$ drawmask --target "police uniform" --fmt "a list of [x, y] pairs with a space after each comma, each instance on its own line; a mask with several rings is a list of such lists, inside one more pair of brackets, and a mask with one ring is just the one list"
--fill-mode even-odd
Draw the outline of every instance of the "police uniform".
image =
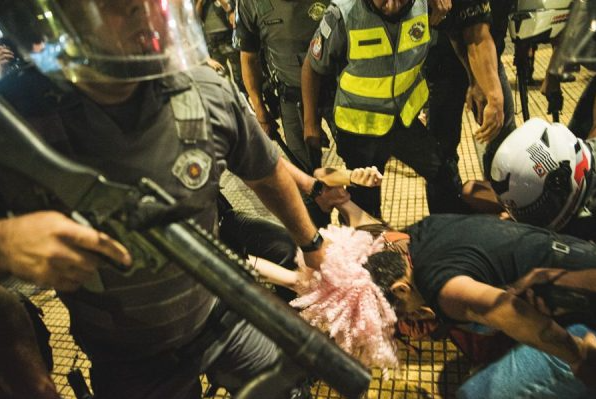
[[[375, 165], [382, 173], [388, 159], [393, 156], [407, 164], [427, 180], [427, 197], [430, 212], [457, 210], [460, 189], [446, 173], [437, 143], [417, 118], [418, 114], [428, 97], [428, 89], [421, 70], [428, 48], [430, 36], [427, 2], [422, 0], [412, 1], [397, 23], [384, 20], [367, 0], [341, 0], [331, 5], [312, 40], [309, 53], [309, 60], [314, 71], [322, 75], [336, 75], [340, 70], [334, 106], [334, 119], [337, 129], [337, 151], [349, 168], [354, 168]], [[380, 189], [351, 188], [352, 199], [366, 211], [380, 217]]]
[[[203, 26], [206, 38], [210, 56], [222, 65], [226, 66], [228, 59], [231, 63], [234, 82], [241, 88], [243, 87], [240, 64], [239, 52], [233, 46], [233, 30], [229, 23], [227, 14], [216, 0], [205, 0], [203, 6]], [[229, 3], [233, 8], [233, 2]]]
[[508, 15], [512, 4], [512, 0], [454, 0], [452, 9], [443, 23], [439, 27], [437, 43], [430, 50], [426, 65], [426, 74], [430, 90], [428, 127], [430, 131], [438, 140], [447, 163], [457, 171], [458, 159], [457, 148], [461, 139], [462, 113], [469, 83], [467, 73], [451, 44], [448, 36], [461, 37], [462, 30], [479, 23], [490, 23], [490, 29], [497, 51], [498, 74], [504, 98], [504, 123], [497, 137], [487, 146], [483, 159], [483, 166], [485, 174], [490, 172], [490, 164], [499, 145], [515, 128], [515, 119], [512, 93], [504, 67], [500, 59], [505, 47], [505, 36], [507, 32]]
[[[216, 232], [218, 223], [216, 201], [220, 174], [226, 167], [243, 179], [257, 180], [272, 174], [278, 160], [278, 152], [261, 133], [257, 122], [236, 90], [209, 68], [201, 67], [192, 75], [180, 74], [173, 77], [141, 83], [134, 95], [123, 104], [100, 106], [76, 91], [56, 89], [51, 83], [45, 87], [38, 107], [23, 110], [28, 121], [56, 148], [67, 155], [95, 168], [114, 181], [135, 184], [142, 176], [151, 178], [176, 198], [197, 205], [195, 220], [208, 230]], [[207, 372], [215, 383], [233, 391], [278, 359], [277, 347], [249, 324], [237, 318], [217, 332], [217, 340], [206, 347], [197, 344], [223, 312], [217, 298], [172, 263], [159, 270], [139, 269], [123, 274], [110, 267], [101, 267], [95, 283], [72, 293], [59, 293], [71, 313], [71, 333], [92, 362], [91, 378], [96, 398], [181, 398], [200, 398], [201, 388], [197, 374]]]
[[310, 158], [304, 141], [300, 102], [301, 104], [301, 67], [312, 37], [330, 0], [289, 1], [285, 0], [243, 0], [239, 2], [238, 13], [237, 34], [241, 51], [255, 53], [263, 50], [268, 69], [273, 76], [280, 99], [280, 110], [283, 127], [289, 149], [300, 161], [310, 169], [316, 166]]

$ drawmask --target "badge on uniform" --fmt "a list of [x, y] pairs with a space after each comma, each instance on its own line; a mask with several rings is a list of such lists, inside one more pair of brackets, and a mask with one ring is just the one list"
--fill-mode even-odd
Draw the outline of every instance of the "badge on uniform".
[[416, 22], [416, 23], [412, 25], [408, 33], [410, 37], [413, 42], [419, 42], [424, 36], [424, 35], [426, 28], [425, 24], [422, 22]]
[[312, 55], [316, 60], [320, 60], [322, 55], [322, 40], [323, 40], [321, 35], [319, 31], [316, 35], [312, 40], [310, 44], [310, 50]]
[[315, 2], [309, 7], [308, 12], [309, 17], [315, 21], [319, 21], [323, 18], [325, 11], [326, 7], [323, 3], [319, 2]]
[[194, 149], [188, 150], [179, 155], [172, 168], [172, 174], [177, 177], [180, 182], [186, 187], [192, 190], [196, 190], [203, 186], [207, 182], [212, 164], [211, 157], [200, 149], [196, 148]]

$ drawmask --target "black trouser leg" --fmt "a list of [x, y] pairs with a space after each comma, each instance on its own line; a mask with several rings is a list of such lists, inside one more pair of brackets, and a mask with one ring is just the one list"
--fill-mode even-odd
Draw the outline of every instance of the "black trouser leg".
[[587, 137], [593, 125], [593, 108], [596, 97], [596, 77], [592, 77], [590, 82], [583, 92], [577, 104], [568, 126], [571, 131], [578, 137], [585, 140]]
[[504, 123], [497, 137], [487, 145], [485, 153], [483, 157], [484, 175], [487, 179], [490, 174], [490, 170], [493, 159], [500, 145], [516, 127], [514, 109], [513, 97], [505, 69], [500, 59], [498, 62], [498, 72], [504, 99]]
[[469, 84], [467, 74], [459, 59], [456, 55], [450, 42], [446, 37], [439, 37], [437, 45], [431, 48], [433, 65], [429, 67], [433, 69], [427, 80], [429, 87], [429, 106], [427, 128], [438, 142], [444, 158], [458, 161], [457, 149], [461, 139], [462, 115], [467, 89]]
[[[337, 149], [338, 153], [346, 163], [347, 168], [352, 169], [370, 166], [376, 166], [380, 173], [384, 173], [385, 165], [391, 154], [392, 141], [394, 140], [394, 135], [390, 133], [380, 137], [365, 136], [353, 134], [337, 129], [336, 137]], [[364, 210], [373, 216], [379, 218], [381, 217], [381, 191], [380, 187], [367, 188], [359, 187], [348, 187], [352, 201]]]

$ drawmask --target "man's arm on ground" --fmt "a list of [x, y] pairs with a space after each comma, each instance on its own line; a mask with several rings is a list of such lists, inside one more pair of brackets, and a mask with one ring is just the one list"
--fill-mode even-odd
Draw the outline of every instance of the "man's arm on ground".
[[587, 349], [582, 339], [574, 337], [550, 318], [538, 312], [528, 303], [516, 296], [505, 291], [474, 280], [466, 276], [457, 276], [448, 281], [440, 291], [438, 301], [440, 307], [446, 315], [457, 320], [477, 322], [502, 331], [519, 342], [531, 346], [562, 359], [572, 366], [578, 365], [584, 358]]
[[[299, 194], [297, 186], [282, 161], [278, 161], [273, 173], [266, 177], [259, 180], [245, 181], [248, 186], [253, 189], [263, 203], [274, 215], [278, 217], [288, 230], [292, 236], [297, 245], [302, 246], [310, 244], [317, 231], [311, 220]], [[323, 260], [324, 250], [326, 245], [324, 242], [323, 247], [316, 251], [305, 253], [305, 261], [308, 266], [318, 269]]]

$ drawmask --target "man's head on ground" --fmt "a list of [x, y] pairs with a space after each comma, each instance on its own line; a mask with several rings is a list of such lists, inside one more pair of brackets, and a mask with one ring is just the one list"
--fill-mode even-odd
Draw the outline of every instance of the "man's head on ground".
[[517, 221], [556, 230], [561, 229], [579, 209], [585, 198], [588, 174], [593, 167], [589, 147], [564, 126], [557, 123], [551, 124], [536, 117], [526, 122], [507, 137], [498, 149], [492, 163], [490, 174], [490, 183], [500, 202], [512, 217]]
[[201, 29], [194, 16], [192, 0], [59, 0], [49, 3], [42, 0], [23, 0], [16, 2], [0, 0], [0, 30], [24, 48], [23, 41], [32, 29], [42, 32], [48, 43], [53, 45], [51, 56], [55, 58], [55, 70], [45, 70], [39, 65], [41, 71], [54, 77], [64, 76], [73, 82], [135, 82], [152, 79], [187, 70], [206, 61], [207, 50]]
[[413, 283], [412, 271], [399, 252], [389, 251], [381, 251], [370, 256], [364, 266], [369, 271], [374, 282], [382, 291], [387, 299], [394, 309], [398, 317], [403, 317], [409, 314], [417, 313], [424, 304], [424, 301]]

